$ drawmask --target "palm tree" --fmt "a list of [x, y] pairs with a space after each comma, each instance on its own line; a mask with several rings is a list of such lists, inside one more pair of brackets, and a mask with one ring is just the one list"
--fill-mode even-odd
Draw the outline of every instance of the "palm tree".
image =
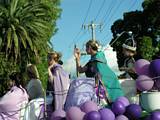
[[[50, 38], [56, 31], [56, 21], [57, 19], [60, 15], [60, 7], [59, 9], [60, 0], [6, 0], [0, 0], [0, 79], [2, 83], [0, 83], [0, 97], [4, 91], [5, 87], [5, 81], [1, 80], [1, 78], [7, 78], [8, 74], [11, 72], [15, 70], [19, 70], [23, 73], [25, 70], [27, 63], [27, 62], [31, 62], [37, 60], [37, 58], [42, 58], [46, 57], [47, 52], [50, 47], [48, 43], [49, 43]], [[46, 61], [44, 63], [44, 59], [43, 59], [43, 63], [41, 63], [39, 68], [41, 68], [39, 71], [42, 78], [42, 82], [45, 84], [46, 79], [44, 73], [45, 69]]]
[[0, 52], [4, 52], [5, 53], [7, 58], [12, 59], [16, 62], [21, 62], [24, 58], [26, 62], [27, 61], [30, 61], [31, 58], [35, 56], [36, 57], [41, 53], [39, 52], [45, 51], [49, 47], [47, 43], [49, 42], [49, 38], [50, 38], [53, 32], [53, 25], [58, 16], [57, 12], [56, 14], [56, 18], [52, 13], [53, 11], [49, 5], [42, 1], [36, 2], [29, 2], [26, 0], [13, 0], [8, 4], [1, 4], [0, 7], [0, 49], [1, 47]]

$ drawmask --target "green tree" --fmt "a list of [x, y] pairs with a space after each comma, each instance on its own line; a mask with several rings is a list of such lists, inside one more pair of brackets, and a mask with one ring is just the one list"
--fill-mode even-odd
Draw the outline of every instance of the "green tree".
[[[124, 57], [122, 52], [120, 52], [122, 49], [122, 45], [124, 42], [126, 38], [126, 35], [121, 36], [118, 40], [116, 35], [119, 34], [124, 31], [132, 31], [134, 35], [134, 38], [137, 44], [137, 54], [135, 57], [136, 59], [143, 58], [150, 60], [157, 58], [157, 56], [160, 56], [159, 41], [156, 37], [160, 36], [160, 12], [160, 0], [144, 0], [142, 6], [144, 10], [142, 11], [133, 11], [125, 13], [124, 12], [123, 19], [115, 21], [111, 28], [113, 34], [113, 38], [110, 43], [112, 46], [115, 51], [116, 49], [117, 55], [117, 57], [119, 66], [121, 66], [123, 63]], [[117, 39], [117, 42], [114, 43], [115, 39]]]
[[11, 3], [6, 6], [0, 6], [0, 24], [1, 34], [0, 32], [1, 40], [1, 52], [5, 52], [7, 58], [11, 58], [16, 62], [18, 61], [20, 64], [24, 58], [21, 57], [25, 57], [25, 61], [30, 61], [31, 58], [39, 56], [39, 52], [47, 51], [49, 38], [50, 38], [53, 31], [53, 23], [54, 17], [51, 12], [53, 12], [52, 11], [49, 5], [45, 4], [42, 2], [28, 2], [25, 0], [12, 0]]
[[[3, 72], [3, 69], [0, 69], [2, 74], [7, 74], [15, 69], [24, 73], [26, 68], [27, 63], [34, 63], [38, 65], [36, 66], [40, 66], [37, 64], [42, 64], [46, 65], [47, 61], [43, 61], [42, 63], [42, 58], [46, 57], [47, 53], [50, 49], [50, 40], [51, 36], [55, 34], [57, 30], [56, 25], [56, 20], [59, 18], [61, 11], [60, 7], [59, 9], [60, 0], [52, 0], [54, 1], [46, 0], [0, 0], [0, 54], [3, 54], [3, 56], [0, 60], [2, 62], [6, 65], [10, 64], [16, 66], [14, 69], [10, 66], [6, 68], [8, 72], [8, 73]], [[44, 70], [38, 70], [40, 71], [44, 71], [45, 67], [39, 67]], [[43, 76], [43, 73], [40, 73], [41, 76]], [[0, 68], [3, 68], [2, 64]], [[8, 75], [4, 75], [2, 76], [6, 76]]]
[[155, 50], [152, 45], [152, 38], [148, 36], [143, 36], [142, 40], [140, 41], [139, 45], [138, 49], [139, 47], [138, 52], [142, 53], [141, 54], [141, 55], [144, 59], [151, 60], [152, 60], [152, 56], [156, 55], [155, 54]]
[[[123, 66], [124, 62], [124, 56], [122, 52], [122, 45], [125, 41], [127, 39], [130, 37], [128, 33], [130, 31], [132, 31], [134, 35], [135, 39], [135, 41], [137, 41], [140, 33], [141, 33], [142, 27], [142, 22], [143, 24], [142, 19], [143, 21], [142, 16], [142, 12], [140, 11], [134, 11], [132, 12], [124, 13], [123, 17], [124, 18], [120, 20], [116, 20], [113, 25], [112, 24], [111, 30], [113, 34], [113, 38], [110, 43], [113, 48], [113, 50], [115, 50], [117, 54], [117, 59], [119, 67]], [[116, 43], [115, 41], [116, 39]], [[139, 56], [138, 54], [137, 56]], [[122, 36], [119, 36], [120, 35]]]
[[124, 20], [120, 19], [118, 21], [117, 19], [111, 27], [111, 30], [113, 34], [113, 37], [117, 37], [117, 33], [118, 34], [124, 31]]

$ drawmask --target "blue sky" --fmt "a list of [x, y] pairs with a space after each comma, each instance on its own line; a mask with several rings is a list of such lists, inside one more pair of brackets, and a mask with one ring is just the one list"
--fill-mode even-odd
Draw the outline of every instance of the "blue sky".
[[82, 28], [82, 24], [88, 24], [92, 22], [93, 20], [95, 24], [99, 24], [102, 23], [102, 26], [101, 33], [99, 28], [97, 25], [96, 32], [96, 38], [104, 46], [108, 44], [112, 38], [112, 34], [110, 28], [114, 21], [118, 19], [123, 18], [123, 13], [125, 12], [138, 10], [142, 10], [142, 9], [141, 5], [144, 0], [62, 0], [61, 3], [62, 12], [61, 17], [57, 22], [58, 31], [56, 35], [51, 38], [51, 41], [55, 50], [61, 52], [63, 56], [62, 59], [64, 62], [68, 60], [73, 54], [74, 44], [76, 44], [80, 49], [85, 50], [84, 45], [90, 38], [91, 40], [91, 30]]

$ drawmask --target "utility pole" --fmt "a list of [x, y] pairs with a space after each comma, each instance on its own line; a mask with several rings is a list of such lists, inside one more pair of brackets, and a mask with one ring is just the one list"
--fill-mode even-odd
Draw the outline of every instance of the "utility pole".
[[91, 29], [92, 39], [92, 40], [96, 40], [96, 37], [95, 30], [98, 25], [101, 31], [102, 24], [95, 24], [92, 20], [90, 24], [87, 24], [81, 26], [85, 29], [87, 29], [85, 28]]

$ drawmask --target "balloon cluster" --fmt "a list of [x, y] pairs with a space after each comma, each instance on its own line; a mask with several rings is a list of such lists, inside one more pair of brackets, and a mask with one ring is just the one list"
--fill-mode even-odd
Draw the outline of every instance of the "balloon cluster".
[[136, 73], [139, 75], [136, 81], [136, 86], [139, 91], [148, 91], [152, 89], [153, 88], [157, 90], [160, 90], [160, 59], [157, 59], [150, 62], [148, 60], [142, 59], [137, 60], [135, 63], [135, 67], [134, 65]]
[[92, 101], [87, 101], [80, 106], [80, 107], [74, 106], [70, 107], [65, 113], [65, 116], [64, 115], [64, 111], [60, 110], [58, 110], [52, 113], [52, 117], [51, 120], [63, 120], [61, 119], [65, 117], [65, 118], [67, 120], [123, 120], [138, 119], [141, 117], [141, 113], [142, 111], [140, 106], [136, 104], [130, 104], [128, 99], [125, 97], [120, 97], [116, 99], [110, 107], [103, 108], [99, 108], [97, 104], [98, 103], [96, 103]]
[[[129, 120], [134, 119], [136, 120], [140, 118], [141, 116], [142, 111], [141, 107], [137, 104], [130, 104], [128, 99], [125, 97], [121, 97], [117, 98], [113, 104], [112, 103], [111, 109], [115, 115], [115, 117], [116, 115], [115, 120]], [[109, 119], [105, 119], [103, 120], [107, 120]]]
[[[135, 62], [135, 70], [138, 75], [139, 75], [136, 81], [136, 86], [138, 90], [144, 92], [142, 91], [147, 91], [147, 92], [148, 93], [148, 91], [152, 90], [158, 90], [159, 92], [160, 88], [160, 59], [157, 59], [153, 60], [150, 62], [144, 59], [140, 59]], [[152, 101], [150, 101], [151, 94], [153, 94], [152, 97], [154, 96], [154, 92], [153, 91], [148, 94], [147, 94], [146, 95], [148, 95], [148, 96], [143, 98], [145, 99], [143, 101], [142, 98], [141, 99], [142, 101], [139, 102], [143, 105], [142, 106], [142, 107], [147, 106], [144, 109], [149, 111], [150, 112], [150, 110], [153, 105], [157, 107], [158, 105]], [[160, 120], [160, 111], [154, 110], [150, 113], [150, 115], [147, 116], [145, 120]], [[142, 104], [145, 101], [147, 101], [145, 105]], [[157, 98], [153, 98], [151, 99], [155, 99]], [[145, 92], [144, 94], [145, 95]]]
[[149, 115], [147, 116], [145, 120], [160, 120], [160, 111], [154, 111]]

